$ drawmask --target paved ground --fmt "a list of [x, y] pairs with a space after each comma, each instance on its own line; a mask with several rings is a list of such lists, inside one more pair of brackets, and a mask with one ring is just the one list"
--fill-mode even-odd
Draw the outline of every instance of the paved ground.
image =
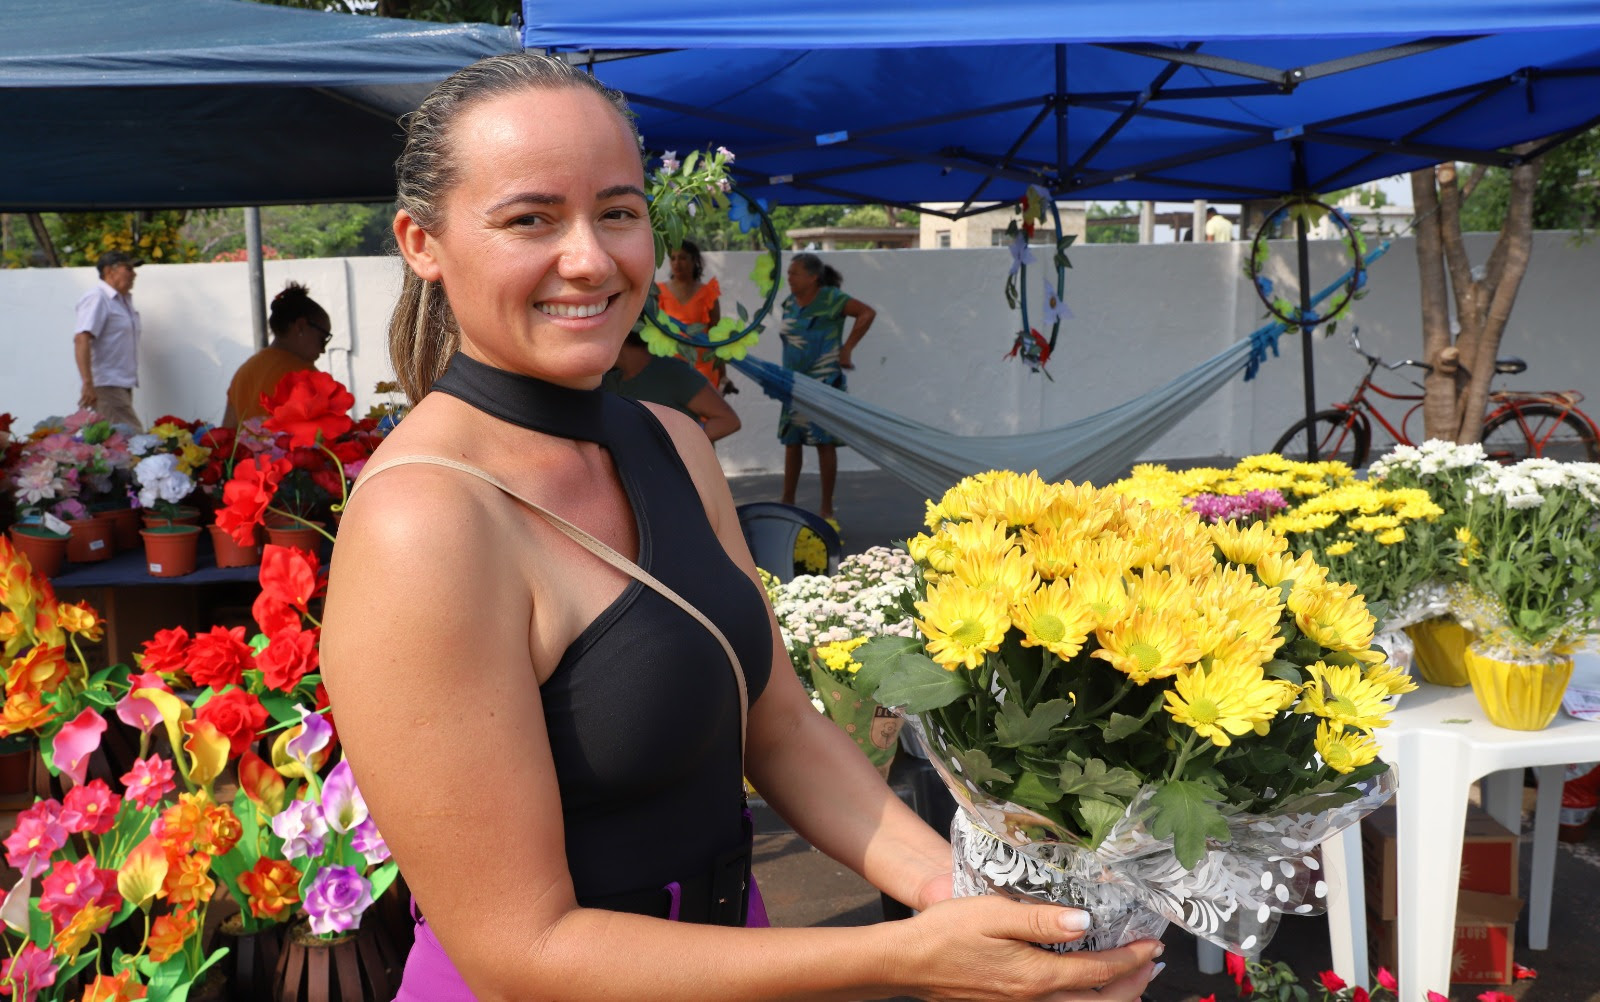
[[[1599, 832], [1586, 843], [1562, 844], [1557, 866], [1557, 894], [1552, 921], [1551, 949], [1537, 953], [1526, 948], [1525, 927], [1520, 928], [1516, 960], [1540, 972], [1538, 979], [1518, 983], [1506, 990], [1521, 1002], [1600, 1002], [1600, 836]], [[756, 872], [775, 924], [850, 926], [882, 920], [880, 896], [858, 876], [816, 851], [769, 812], [758, 814]], [[924, 498], [885, 473], [841, 473], [835, 499], [847, 553], [900, 540], [920, 530]], [[1168, 967], [1145, 997], [1152, 1002], [1194, 1002], [1210, 994], [1223, 1001], [1237, 997], [1231, 979], [1198, 973], [1192, 939], [1185, 933], [1170, 930], [1166, 937]], [[1307, 978], [1330, 965], [1326, 920], [1319, 918], [1286, 918], [1267, 952], [1268, 959], [1288, 961]], [[781, 490], [780, 477], [735, 478], [733, 488], [736, 501], [776, 500]], [[803, 477], [798, 502], [814, 509], [818, 496], [815, 477]], [[1472, 1002], [1486, 987], [1462, 985], [1449, 993], [1454, 1002]], [[1527, 887], [1530, 849], [1524, 844], [1522, 886]], [[1524, 818], [1525, 836], [1531, 832], [1531, 802]]]

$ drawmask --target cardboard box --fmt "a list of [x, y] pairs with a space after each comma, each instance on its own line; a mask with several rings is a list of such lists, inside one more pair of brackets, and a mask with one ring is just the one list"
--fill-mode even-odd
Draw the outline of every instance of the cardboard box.
[[[1523, 903], [1519, 898], [1462, 890], [1459, 895], [1452, 955], [1452, 982], [1457, 984], [1506, 985], [1514, 981], [1513, 954], [1516, 924]], [[1376, 953], [1376, 963], [1398, 971], [1398, 922], [1374, 919], [1369, 941]], [[1448, 986], [1428, 986], [1433, 990], [1448, 992]], [[1436, 917], [1424, 915], [1422, 921], [1436, 921]]]
[[[1519, 893], [1518, 866], [1519, 835], [1507, 830], [1480, 808], [1469, 805], [1462, 848], [1460, 889], [1491, 895], [1514, 897]], [[1362, 838], [1368, 910], [1378, 919], [1393, 920], [1398, 913], [1397, 870], [1397, 819], [1393, 808], [1387, 806], [1369, 814], [1362, 822]], [[1443, 838], [1445, 833], [1431, 833], [1432, 837]]]

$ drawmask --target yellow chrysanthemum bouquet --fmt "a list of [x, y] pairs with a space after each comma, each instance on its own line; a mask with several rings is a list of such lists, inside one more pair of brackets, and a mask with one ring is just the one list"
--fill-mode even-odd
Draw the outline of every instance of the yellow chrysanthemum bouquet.
[[1295, 556], [1268, 526], [1206, 525], [1190, 510], [1156, 507], [1086, 485], [1048, 484], [1034, 474], [990, 473], [966, 479], [929, 508], [928, 531], [908, 543], [925, 576], [916, 638], [880, 637], [852, 650], [857, 688], [909, 715], [962, 808], [953, 827], [958, 892], [1023, 895], [1088, 908], [1095, 914], [1088, 948], [1103, 948], [1161, 932], [1169, 919], [1236, 952], [1255, 953], [1270, 939], [1280, 913], [1319, 911], [1323, 889], [1311, 849], [1388, 796], [1388, 767], [1377, 759], [1371, 732], [1385, 725], [1389, 697], [1412, 687], [1371, 645], [1374, 620], [1352, 585], [1335, 583], [1309, 555]]

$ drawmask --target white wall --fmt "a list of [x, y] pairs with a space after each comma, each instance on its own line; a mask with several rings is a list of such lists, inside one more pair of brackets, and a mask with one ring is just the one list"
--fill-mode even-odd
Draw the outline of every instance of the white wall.
[[[1236, 244], [1094, 245], [1074, 248], [1064, 297], [1076, 317], [1064, 323], [1051, 381], [1003, 358], [1020, 318], [1006, 308], [1002, 288], [1010, 254], [1003, 249], [832, 252], [826, 259], [844, 275], [846, 291], [878, 309], [878, 321], [856, 352], [849, 390], [909, 417], [970, 435], [1045, 429], [1112, 406], [1165, 382], [1261, 325], [1264, 311], [1239, 269], [1246, 244]], [[212, 420], [221, 417], [227, 380], [252, 349], [245, 264], [144, 265], [134, 293], [145, 329], [137, 407], [146, 421], [166, 412]], [[1538, 234], [1532, 261], [1501, 352], [1526, 357], [1530, 371], [1504, 382], [1509, 387], [1600, 392], [1600, 349], [1588, 300], [1600, 263], [1600, 243], [1575, 247], [1566, 233]], [[0, 411], [16, 414], [21, 426], [74, 409], [78, 384], [71, 348], [74, 301], [94, 280], [92, 269], [0, 271]], [[304, 282], [330, 313], [336, 337], [320, 365], [351, 387], [360, 413], [376, 400], [373, 384], [393, 377], [387, 361], [386, 327], [401, 275], [393, 258], [267, 261], [268, 294], [291, 278]], [[1256, 382], [1234, 381], [1148, 451], [1148, 458], [1235, 456], [1266, 449], [1302, 411], [1299, 335], [1286, 335]], [[1421, 354], [1414, 249], [1402, 240], [1373, 268], [1367, 297], [1353, 311], [1368, 349], [1391, 359]], [[718, 447], [729, 473], [777, 472], [782, 452], [775, 439], [778, 405], [736, 374], [742, 392], [730, 399], [745, 427]], [[1315, 344], [1319, 406], [1344, 398], [1362, 369], [1342, 336]], [[725, 313], [737, 302], [758, 305], [749, 275], [755, 253], [707, 253], [707, 271], [721, 280]], [[1341, 246], [1314, 243], [1311, 268], [1319, 286], [1343, 270]], [[774, 322], [753, 353], [771, 361], [781, 356]], [[1275, 247], [1276, 278], [1286, 279], [1293, 245]], [[841, 469], [867, 469], [871, 465], [848, 449], [841, 451]], [[1468, 239], [1475, 261], [1487, 257], [1489, 237]]]

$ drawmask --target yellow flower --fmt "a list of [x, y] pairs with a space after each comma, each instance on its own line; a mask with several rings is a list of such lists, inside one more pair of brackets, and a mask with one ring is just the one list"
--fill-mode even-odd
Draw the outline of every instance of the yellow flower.
[[922, 618], [915, 622], [927, 640], [927, 653], [933, 660], [951, 670], [960, 667], [974, 669], [980, 666], [988, 653], [997, 651], [1010, 625], [1005, 601], [992, 590], [973, 588], [958, 581], [946, 581], [929, 587], [926, 600], [914, 604]]
[[1359, 516], [1348, 520], [1351, 528], [1370, 533], [1377, 533], [1399, 527], [1402, 521], [1397, 517], [1390, 515], [1372, 515], [1368, 516]]
[[1458, 563], [1463, 566], [1467, 565], [1470, 561], [1481, 553], [1481, 547], [1478, 541], [1466, 526], [1462, 526], [1457, 529], [1455, 534], [1456, 538], [1464, 547], [1463, 555], [1458, 558]]
[[920, 534], [907, 541], [907, 549], [913, 559], [939, 573], [948, 573], [953, 569], [957, 555], [955, 543], [947, 533], [939, 532], [932, 536]]
[[1403, 541], [1406, 537], [1406, 530], [1402, 527], [1397, 527], [1380, 533], [1375, 536], [1378, 543], [1386, 546], [1395, 544]]
[[1135, 609], [1178, 614], [1192, 609], [1197, 599], [1196, 590], [1185, 577], [1168, 571], [1147, 568], [1131, 578], [1128, 583], [1129, 596]]
[[1349, 583], [1339, 584], [1303, 585], [1297, 582], [1288, 599], [1288, 607], [1301, 631], [1324, 648], [1339, 651], [1365, 651], [1372, 642], [1375, 619], [1368, 611], [1365, 602], [1355, 594], [1355, 586]]
[[173, 422], [164, 422], [151, 428], [150, 433], [164, 440], [175, 440], [189, 433], [183, 428]]
[[1194, 729], [1199, 736], [1210, 739], [1218, 747], [1231, 745], [1230, 735], [1238, 736], [1258, 729], [1259, 725], [1268, 724], [1276, 716], [1286, 682], [1265, 679], [1259, 668], [1231, 668], [1215, 665], [1208, 669], [1178, 670], [1173, 688], [1165, 694], [1165, 709], [1177, 721]]
[[[980, 549], [969, 551], [958, 558], [952, 572], [955, 578], [972, 587], [993, 590], [1009, 602], [1012, 597], [1031, 593], [1039, 584], [1030, 556], [1015, 547], [997, 553]], [[980, 523], [964, 523], [972, 526]]]
[[1230, 522], [1210, 526], [1210, 536], [1216, 547], [1227, 561], [1238, 564], [1256, 564], [1267, 554], [1287, 550], [1287, 540], [1271, 531], [1264, 523], [1258, 523], [1242, 528]]
[[1390, 696], [1416, 691], [1417, 686], [1404, 671], [1385, 661], [1370, 665], [1366, 668], [1365, 675], [1366, 680], [1385, 687]]
[[1069, 585], [1074, 603], [1088, 611], [1093, 616], [1097, 626], [1104, 626], [1120, 620], [1130, 604], [1121, 567], [1114, 565], [1099, 565], [1081, 564], [1071, 578]]
[[184, 443], [179, 459], [179, 471], [188, 474], [200, 467], [205, 465], [211, 454], [211, 449], [197, 445], [192, 440]]
[[993, 519], [979, 519], [949, 524], [935, 535], [948, 538], [957, 560], [979, 554], [1001, 555], [1014, 548], [1018, 544], [1009, 535], [1005, 526]]
[[52, 943], [56, 956], [70, 963], [75, 962], [79, 954], [95, 934], [105, 928], [118, 909], [110, 906], [96, 906], [92, 902], [82, 907], [54, 937]]
[[1317, 751], [1327, 766], [1342, 774], [1347, 774], [1377, 759], [1378, 746], [1370, 734], [1346, 729], [1341, 726], [1324, 721], [1318, 725], [1314, 743]]
[[1100, 627], [1096, 633], [1101, 647], [1090, 656], [1103, 659], [1141, 685], [1153, 680], [1168, 677], [1199, 659], [1202, 653], [1191, 634], [1184, 628], [1181, 611], [1170, 613], [1141, 610], [1122, 620]]
[[1036, 470], [1024, 475], [1005, 473], [990, 480], [975, 492], [974, 503], [986, 515], [1012, 526], [1028, 526], [1038, 521], [1055, 501], [1056, 488], [1041, 479]]
[[1388, 686], [1366, 679], [1360, 666], [1331, 666], [1319, 661], [1306, 668], [1312, 679], [1302, 690], [1302, 698], [1294, 710], [1299, 713], [1311, 713], [1340, 725], [1370, 732], [1375, 728], [1389, 725], [1387, 699], [1390, 695]]
[[1326, 569], [1320, 566], [1308, 550], [1296, 557], [1284, 551], [1265, 555], [1256, 565], [1257, 575], [1264, 585], [1275, 587], [1286, 581], [1293, 581], [1296, 588], [1316, 586], [1326, 581], [1327, 575]]
[[1325, 548], [1326, 554], [1330, 556], [1338, 556], [1350, 553], [1355, 547], [1354, 541], [1348, 539], [1344, 539], [1329, 545]]
[[1041, 578], [1048, 579], [1067, 578], [1077, 567], [1076, 559], [1081, 543], [1078, 535], [1061, 529], [1044, 528], [1024, 530], [1018, 538], [1026, 552], [1033, 561], [1034, 568]]
[[817, 647], [817, 656], [827, 668], [837, 674], [846, 673], [852, 674], [860, 670], [861, 666], [851, 655], [854, 650], [867, 642], [868, 638], [864, 636], [848, 640], [833, 642]]
[[1012, 622], [1023, 632], [1022, 645], [1026, 647], [1042, 646], [1065, 661], [1078, 654], [1095, 624], [1094, 615], [1073, 601], [1071, 589], [1065, 581], [1058, 579], [1038, 589], [1020, 602], [1013, 604], [1011, 611]]

